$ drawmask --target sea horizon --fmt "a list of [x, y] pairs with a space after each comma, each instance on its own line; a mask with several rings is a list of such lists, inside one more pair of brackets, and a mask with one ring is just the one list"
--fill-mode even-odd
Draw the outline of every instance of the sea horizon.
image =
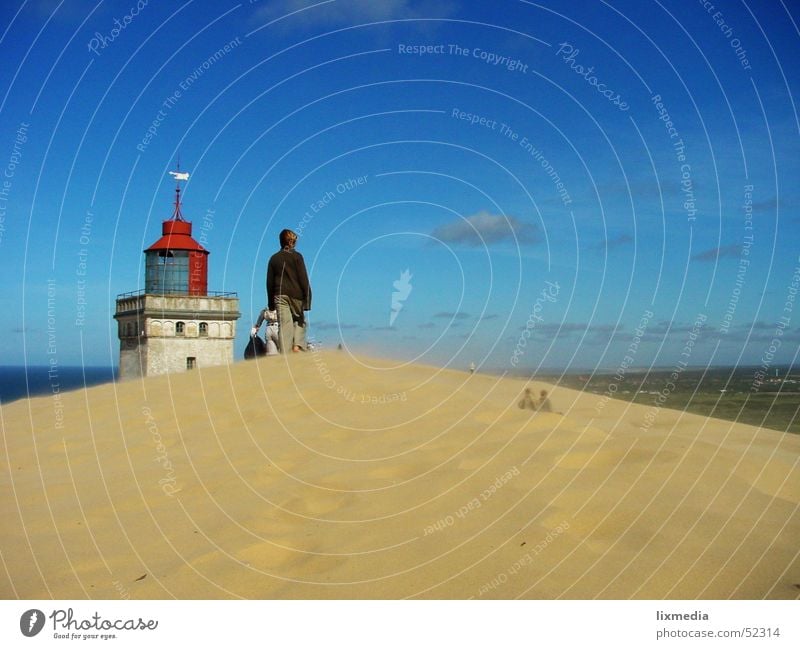
[[118, 370], [117, 366], [13, 365], [2, 365], [0, 369], [0, 404], [6, 404], [16, 400], [60, 393], [115, 381], [118, 377]]
[[[119, 366], [89, 365], [59, 365], [54, 368], [48, 365], [0, 365], [0, 404], [6, 404], [19, 399], [30, 398], [84, 388], [119, 380]], [[510, 370], [494, 367], [478, 367], [476, 371], [484, 374], [522, 377], [527, 376], [551, 377], [560, 376], [572, 376], [590, 374], [597, 376], [611, 375], [618, 371], [616, 368], [522, 368], [518, 367]], [[684, 368], [686, 372], [739, 370], [739, 372], [758, 369], [757, 365], [717, 365], [707, 367], [701, 366]], [[625, 374], [659, 373], [672, 370], [670, 365], [648, 367], [628, 368]], [[786, 374], [796, 369], [791, 365], [777, 365], [770, 368], [770, 373]], [[233, 364], [247, 361], [236, 359]]]

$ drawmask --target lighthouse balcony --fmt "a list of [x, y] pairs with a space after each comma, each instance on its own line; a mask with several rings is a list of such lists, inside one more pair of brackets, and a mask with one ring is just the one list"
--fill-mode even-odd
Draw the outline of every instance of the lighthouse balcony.
[[186, 293], [162, 293], [154, 294], [141, 291], [125, 293], [117, 295], [115, 318], [136, 314], [147, 315], [156, 315], [160, 317], [179, 316], [186, 316], [190, 314], [202, 314], [206, 318], [225, 320], [234, 320], [240, 317], [238, 296], [236, 292], [209, 292], [205, 295], [190, 295]]

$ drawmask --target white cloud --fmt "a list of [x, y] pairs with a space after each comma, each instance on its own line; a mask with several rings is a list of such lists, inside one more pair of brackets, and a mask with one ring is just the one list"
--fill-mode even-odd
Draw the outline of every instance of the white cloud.
[[505, 241], [512, 241], [516, 239], [521, 244], [531, 244], [539, 242], [538, 229], [533, 223], [522, 222], [514, 216], [494, 215], [484, 210], [472, 215], [446, 224], [438, 227], [433, 231], [432, 236], [449, 243], [460, 243], [472, 246], [480, 246]]

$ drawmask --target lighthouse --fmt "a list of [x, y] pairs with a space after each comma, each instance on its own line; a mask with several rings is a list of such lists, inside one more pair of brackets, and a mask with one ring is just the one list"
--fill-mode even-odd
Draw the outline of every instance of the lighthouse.
[[236, 323], [240, 316], [237, 293], [209, 292], [207, 279], [209, 251], [192, 238], [192, 223], [184, 219], [182, 212], [180, 181], [188, 180], [188, 172], [169, 172], [176, 180], [174, 209], [171, 218], [162, 222], [162, 236], [144, 251], [145, 259], [144, 289], [117, 295], [115, 316], [120, 342], [120, 364], [119, 377], [123, 379], [186, 371], [196, 368], [232, 363]]

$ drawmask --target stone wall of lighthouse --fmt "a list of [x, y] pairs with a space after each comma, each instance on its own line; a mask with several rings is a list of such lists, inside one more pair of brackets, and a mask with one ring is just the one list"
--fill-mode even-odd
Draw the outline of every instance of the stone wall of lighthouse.
[[233, 348], [236, 331], [236, 320], [240, 317], [238, 297], [224, 296], [154, 295], [141, 294], [117, 299], [116, 317], [120, 342], [120, 378], [124, 379], [185, 371], [189, 369], [227, 364], [233, 361]]

